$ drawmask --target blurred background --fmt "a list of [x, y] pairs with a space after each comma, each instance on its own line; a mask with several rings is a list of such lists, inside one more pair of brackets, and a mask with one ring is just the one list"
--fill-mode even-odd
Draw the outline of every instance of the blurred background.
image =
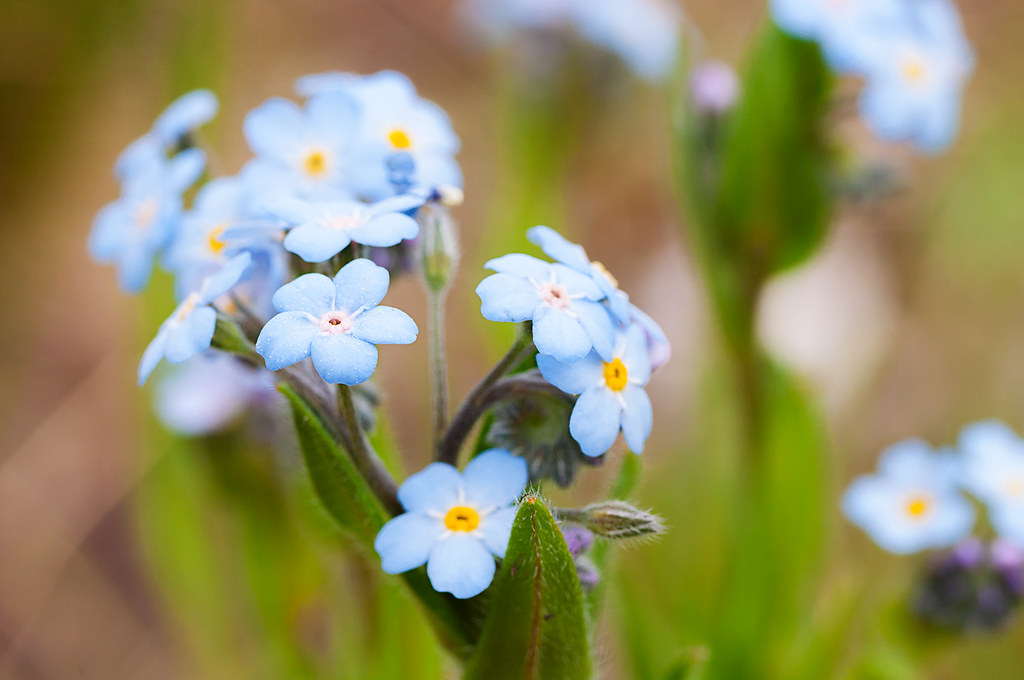
[[[94, 213], [118, 193], [110, 168], [116, 156], [178, 94], [196, 87], [211, 87], [221, 98], [221, 113], [208, 132], [215, 172], [234, 173], [249, 158], [240, 127], [246, 112], [270, 96], [290, 96], [296, 76], [324, 71], [399, 70], [449, 113], [462, 142], [467, 201], [456, 213], [465, 254], [449, 304], [453, 399], [460, 399], [498, 353], [473, 293], [485, 260], [504, 252], [488, 230], [502, 214], [520, 214], [501, 168], [509, 143], [505, 86], [511, 65], [473, 45], [457, 27], [450, 0], [300, 0], [286, 4], [264, 0], [3, 0], [0, 14], [0, 300], [0, 678], [189, 678], [197, 658], [214, 659], [212, 677], [249, 677], [264, 653], [260, 637], [236, 623], [254, 614], [230, 606], [217, 619], [209, 600], [236, 587], [224, 536], [238, 530], [223, 492], [188, 475], [209, 456], [162, 438], [150, 416], [150, 391], [135, 388], [136, 359], [171, 303], [153, 306], [119, 293], [111, 269], [90, 262], [84, 246]], [[803, 377], [827, 416], [832, 494], [873, 465], [881, 448], [908, 435], [948, 444], [968, 421], [997, 416], [1024, 432], [1024, 129], [1024, 52], [1019, 47], [1024, 8], [1018, 0], [974, 0], [960, 3], [968, 35], [978, 52], [978, 69], [967, 90], [963, 133], [949, 154], [921, 159], [872, 143], [854, 118], [836, 120], [841, 143], [896, 170], [898, 190], [883, 203], [844, 205], [822, 253], [774, 283], [762, 301], [760, 333], [773, 354]], [[636, 622], [614, 597], [597, 649], [606, 678], [629, 677], [640, 649], [630, 636], [667, 639], [666, 648], [697, 642], [684, 620], [692, 607], [679, 580], [713, 578], [716, 567], [692, 549], [703, 509], [686, 492], [696, 461], [715, 457], [701, 432], [713, 419], [714, 333], [673, 190], [670, 143], [671, 94], [633, 81], [611, 92], [560, 172], [552, 215], [528, 215], [570, 234], [613, 271], [631, 298], [664, 326], [673, 344], [673, 359], [651, 382], [656, 419], [638, 499], [666, 516], [672, 532], [658, 543], [630, 548], [621, 563], [624, 594], [651, 603], [649, 619]], [[358, 609], [333, 620], [354, 580], [381, 579], [352, 563], [309, 558], [310, 586], [284, 606], [313, 651], [363, 643], [372, 656], [374, 626]], [[387, 349], [381, 385], [408, 470], [427, 463], [429, 438], [426, 345]], [[917, 562], [885, 555], [842, 521], [833, 502], [826, 560], [821, 567], [823, 591], [905, 590]], [[997, 636], [958, 639], [937, 656], [929, 678], [1019, 678], [1024, 626], [1018, 623]], [[689, 0], [684, 9], [705, 34], [709, 55], [735, 63], [764, 17], [763, 3], [747, 0]], [[415, 280], [403, 280], [388, 300], [424, 320], [422, 291]], [[586, 502], [607, 485], [607, 470], [587, 471], [571, 498]], [[426, 650], [424, 678], [445, 671], [445, 661]], [[175, 563], [176, 556], [202, 542], [215, 548]], [[303, 677], [285, 663], [267, 677]], [[299, 544], [262, 545], [265, 550], [306, 550]], [[415, 605], [399, 596], [391, 606], [401, 608]]]

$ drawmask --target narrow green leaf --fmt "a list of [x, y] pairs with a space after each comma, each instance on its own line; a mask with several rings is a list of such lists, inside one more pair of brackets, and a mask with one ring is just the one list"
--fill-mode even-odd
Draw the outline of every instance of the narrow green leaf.
[[466, 673], [465, 680], [584, 680], [591, 676], [591, 663], [581, 590], [573, 561], [563, 537], [549, 509], [537, 496], [528, 496], [519, 506], [501, 571], [492, 587], [490, 608], [479, 644]]

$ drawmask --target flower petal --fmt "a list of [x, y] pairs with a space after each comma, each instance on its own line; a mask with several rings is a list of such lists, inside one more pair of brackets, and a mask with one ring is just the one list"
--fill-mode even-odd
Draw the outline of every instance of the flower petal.
[[260, 333], [256, 343], [256, 351], [264, 358], [268, 369], [274, 371], [299, 362], [310, 356], [312, 340], [318, 331], [315, 321], [304, 311], [287, 311], [278, 314], [269, 320]]
[[363, 341], [375, 344], [410, 344], [417, 339], [418, 329], [414, 321], [404, 312], [398, 309], [386, 306], [378, 306], [358, 315], [354, 320], [351, 336]]
[[208, 304], [217, 298], [231, 290], [234, 286], [247, 277], [251, 269], [253, 258], [249, 252], [242, 252], [232, 258], [218, 271], [207, 278], [202, 285], [202, 290], [199, 300], [200, 304]]
[[581, 325], [591, 340], [594, 349], [605, 361], [610, 361], [613, 357], [616, 335], [615, 326], [607, 309], [604, 305], [586, 300], [576, 300], [571, 304], [570, 308], [577, 316]]
[[334, 285], [337, 292], [335, 309], [353, 313], [361, 309], [368, 309], [378, 305], [388, 290], [390, 279], [388, 271], [365, 258], [361, 258], [352, 261], [343, 267], [334, 278]]
[[433, 587], [440, 592], [448, 592], [457, 598], [464, 599], [478, 595], [488, 587], [493, 579], [495, 571], [494, 557], [481, 540], [464, 532], [455, 532], [435, 542], [427, 562], [427, 573]]
[[332, 229], [316, 224], [302, 224], [289, 231], [283, 241], [283, 245], [286, 250], [300, 256], [306, 262], [317, 263], [326, 261], [348, 246], [351, 241], [348, 233], [343, 230]]
[[434, 544], [446, 529], [442, 521], [417, 512], [408, 512], [392, 519], [382, 527], [375, 540], [374, 547], [381, 559], [382, 570], [386, 573], [397, 574], [419, 567], [426, 563]]
[[329, 278], [321, 274], [312, 273], [303, 275], [278, 289], [273, 296], [273, 305], [280, 312], [301, 311], [319, 317], [334, 308], [336, 293], [335, 287]]
[[604, 362], [597, 353], [592, 351], [582, 359], [569, 363], [563, 363], [553, 357], [541, 354], [537, 355], [537, 364], [543, 377], [550, 383], [567, 394], [579, 394], [590, 388], [604, 385], [603, 371], [604, 367]]
[[577, 271], [589, 274], [591, 266], [590, 261], [582, 247], [569, 241], [556, 231], [546, 226], [536, 226], [527, 230], [526, 235], [529, 240], [540, 247], [543, 252], [553, 259]]
[[396, 245], [404, 240], [415, 238], [419, 232], [419, 226], [415, 219], [403, 213], [392, 212], [382, 214], [373, 218], [363, 225], [348, 230], [351, 240], [361, 244], [376, 247], [388, 247]]
[[474, 457], [467, 465], [462, 474], [462, 478], [466, 501], [472, 506], [480, 510], [485, 510], [494, 506], [503, 506], [514, 502], [525, 489], [529, 476], [526, 460], [503, 449], [491, 449]]
[[398, 491], [398, 498], [403, 507], [408, 511], [445, 513], [460, 502], [461, 476], [457, 469], [448, 464], [435, 462], [407, 478]]
[[377, 365], [378, 353], [374, 345], [345, 334], [320, 333], [313, 337], [311, 351], [314, 367], [325, 381], [332, 384], [356, 385], [366, 381], [373, 373]]
[[638, 324], [633, 324], [626, 330], [624, 348], [621, 359], [627, 370], [628, 383], [642, 386], [646, 385], [650, 378], [651, 372], [651, 363], [647, 345], [647, 337], [643, 328]]
[[513, 523], [517, 512], [517, 507], [509, 506], [497, 510], [483, 517], [476, 531], [480, 536], [486, 548], [499, 558], [504, 558], [509, 541]]
[[305, 117], [302, 111], [294, 102], [281, 98], [271, 98], [247, 114], [243, 124], [244, 135], [251, 149], [257, 154], [281, 161], [285, 161], [297, 150], [300, 136], [306, 125]]
[[482, 280], [475, 290], [481, 301], [481, 314], [485, 319], [501, 322], [521, 322], [531, 319], [541, 303], [541, 299], [535, 287], [527, 280], [517, 275], [504, 273], [498, 273], [489, 276]]
[[557, 309], [545, 303], [537, 307], [533, 319], [533, 339], [539, 353], [550, 355], [560, 361], [569, 363], [580, 359], [587, 355], [593, 346], [592, 340], [579, 321], [567, 310]]
[[551, 277], [551, 264], [535, 257], [519, 253], [512, 253], [490, 260], [484, 264], [484, 269], [490, 269], [496, 272], [513, 274], [525, 278], [533, 278], [539, 284], [549, 281]]
[[170, 330], [169, 325], [165, 322], [160, 328], [154, 338], [146, 348], [142, 356], [138, 370], [138, 385], [140, 386], [145, 383], [149, 376], [164, 356]]
[[621, 421], [621, 427], [625, 440], [631, 451], [637, 454], [642, 453], [646, 441], [650, 434], [653, 423], [653, 414], [651, 402], [645, 390], [641, 387], [630, 384], [621, 392], [625, 406], [622, 412]]
[[181, 363], [209, 347], [212, 340], [216, 324], [216, 311], [211, 307], [204, 305], [195, 308], [176, 328], [172, 328], [169, 334], [166, 348], [165, 357], [169, 363]]
[[607, 452], [615, 442], [620, 428], [621, 414], [621, 405], [613, 392], [605, 386], [588, 390], [579, 397], [570, 416], [569, 428], [571, 436], [579, 443], [583, 453], [589, 456], [598, 456]]

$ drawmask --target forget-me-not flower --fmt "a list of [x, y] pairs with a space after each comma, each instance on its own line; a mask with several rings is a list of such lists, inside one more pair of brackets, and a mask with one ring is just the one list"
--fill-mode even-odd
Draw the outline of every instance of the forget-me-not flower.
[[563, 363], [550, 356], [538, 355], [537, 364], [544, 378], [553, 385], [566, 393], [580, 395], [570, 415], [569, 426], [570, 433], [587, 456], [600, 456], [610, 449], [621, 431], [630, 449], [637, 454], [641, 453], [652, 428], [653, 417], [651, 402], [644, 388], [650, 378], [651, 370], [644, 331], [636, 324], [618, 336], [614, 354], [607, 361], [595, 352], [575, 362]]
[[284, 248], [308, 262], [323, 262], [337, 254], [353, 242], [363, 245], [377, 247], [389, 247], [417, 236], [419, 232], [418, 223], [409, 213], [423, 205], [425, 199], [412, 195], [399, 195], [369, 205], [356, 201], [304, 201], [296, 199], [285, 199], [267, 207], [267, 212], [292, 226], [283, 240]]
[[971, 504], [958, 490], [958, 465], [952, 455], [943, 452], [935, 453], [925, 441], [907, 440], [889, 447], [880, 457], [878, 474], [861, 476], [848, 487], [842, 499], [842, 510], [846, 517], [870, 535], [879, 546], [892, 553], [907, 554], [931, 548], [941, 548], [953, 545], [968, 535], [975, 521], [975, 513]]
[[168, 160], [154, 156], [144, 164], [133, 168], [124, 181], [120, 198], [104, 207], [96, 216], [89, 241], [90, 253], [97, 261], [117, 264], [120, 287], [129, 292], [137, 292], [145, 287], [151, 276], [154, 258], [165, 248], [173, 237], [181, 221], [183, 192], [197, 180], [205, 166], [205, 155], [197, 149], [189, 149]]
[[432, 463], [406, 480], [398, 490], [398, 499], [406, 512], [389, 521], [376, 536], [375, 547], [386, 573], [397, 574], [426, 565], [428, 578], [436, 591], [449, 593], [462, 600], [482, 593], [490, 584], [495, 574], [495, 557], [504, 558], [517, 508], [513, 505], [525, 488], [528, 480], [527, 461], [500, 449], [491, 449], [475, 457], [462, 472], [445, 463]]
[[150, 131], [129, 144], [119, 156], [115, 164], [115, 174], [123, 180], [139, 168], [155, 160], [164, 158], [167, 153], [172, 153], [180, 147], [183, 139], [215, 116], [218, 109], [218, 102], [216, 96], [208, 90], [195, 90], [180, 97], [167, 107], [155, 121]]
[[598, 302], [606, 296], [590, 277], [561, 264], [552, 264], [524, 254], [509, 254], [487, 262], [484, 266], [498, 272], [484, 279], [475, 290], [482, 301], [481, 314], [488, 320], [504, 322], [533, 321], [533, 340], [539, 352], [553, 356], [560, 361], [569, 362], [582, 358], [593, 349], [602, 356], [611, 358], [614, 339], [614, 326], [607, 310]]
[[305, 198], [345, 198], [351, 195], [354, 168], [351, 157], [353, 141], [360, 118], [359, 106], [346, 92], [332, 91], [310, 97], [303, 109], [292, 101], [281, 98], [269, 99], [247, 115], [243, 127], [245, 138], [257, 156], [242, 173], [246, 181], [255, 183], [260, 191], [270, 191], [285, 195], [293, 194]]
[[266, 323], [257, 340], [256, 350], [265, 359], [268, 370], [278, 370], [310, 357], [317, 372], [327, 383], [351, 385], [362, 383], [374, 373], [378, 359], [377, 344], [410, 344], [417, 338], [418, 328], [407, 314], [395, 308], [378, 305], [387, 292], [390, 278], [387, 270], [362, 257], [345, 265], [332, 280], [322, 274], [306, 274], [281, 287], [273, 296], [273, 305], [280, 312]]
[[916, 0], [906, 5], [911, 17], [902, 31], [884, 42], [866, 62], [865, 75], [868, 80], [860, 100], [860, 111], [868, 127], [883, 140], [910, 142], [926, 152], [939, 152], [950, 145], [959, 127], [962, 91], [974, 66], [973, 52], [965, 37], [955, 6], [948, 0]]
[[1000, 535], [1017, 541], [1024, 545], [1024, 442], [1008, 425], [995, 421], [986, 421], [973, 424], [964, 428], [960, 434], [959, 448], [963, 457], [963, 485], [985, 503], [989, 510], [989, 519]]
[[209, 348], [215, 332], [217, 313], [212, 305], [215, 300], [228, 292], [248, 275], [253, 260], [249, 253], [241, 253], [228, 261], [221, 270], [205, 279], [199, 289], [189, 294], [161, 326], [156, 336], [143, 353], [138, 372], [139, 385], [143, 384], [163, 357], [170, 363], [181, 363]]
[[652, 81], [661, 80], [669, 74], [678, 57], [680, 13], [676, 7], [663, 0], [578, 0], [575, 5], [576, 23], [581, 34], [590, 41], [616, 54], [640, 77]]
[[447, 114], [437, 105], [418, 96], [415, 87], [407, 77], [394, 71], [383, 71], [366, 77], [343, 73], [327, 73], [308, 76], [299, 80], [295, 86], [301, 94], [315, 96], [330, 92], [342, 92], [351, 95], [361, 110], [353, 155], [355, 159], [353, 180], [358, 193], [370, 199], [377, 199], [395, 193], [395, 183], [400, 191], [406, 191], [413, 186], [462, 186], [461, 170], [454, 158], [461, 145]]

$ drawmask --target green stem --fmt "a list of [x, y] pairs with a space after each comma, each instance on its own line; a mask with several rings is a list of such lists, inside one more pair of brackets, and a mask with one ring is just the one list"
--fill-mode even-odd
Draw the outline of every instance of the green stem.
[[529, 324], [524, 324], [515, 342], [505, 355], [471, 391], [460, 405], [445, 432], [436, 450], [436, 460], [453, 465], [457, 462], [459, 452], [465, 439], [482, 413], [487, 401], [487, 396], [492, 387], [519, 363], [532, 345], [532, 330]]
[[350, 387], [338, 384], [338, 407], [340, 416], [348, 435], [349, 451], [355, 465], [384, 507], [393, 515], [401, 514], [403, 510], [397, 498], [397, 484], [371, 446], [359, 422]]
[[431, 372], [431, 385], [433, 420], [433, 444], [435, 455], [438, 455], [443, 435], [448, 423], [448, 374], [444, 320], [444, 305], [446, 294], [443, 290], [430, 290], [428, 294], [428, 316], [429, 348]]

